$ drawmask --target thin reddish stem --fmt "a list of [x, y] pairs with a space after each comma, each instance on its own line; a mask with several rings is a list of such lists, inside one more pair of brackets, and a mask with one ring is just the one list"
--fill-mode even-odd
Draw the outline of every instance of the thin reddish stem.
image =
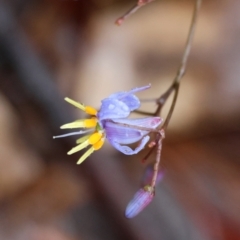
[[161, 155], [162, 145], [162, 141], [164, 137], [164, 132], [162, 129], [160, 133], [161, 134], [160, 138], [158, 142], [157, 149], [156, 160], [153, 167], [153, 175], [151, 183], [151, 187], [154, 189], [156, 184], [158, 172], [160, 163]]
[[123, 21], [127, 18], [133, 14], [143, 6], [155, 0], [139, 0], [134, 6], [123, 15], [115, 21], [116, 24], [120, 26], [121, 24], [122, 26]]

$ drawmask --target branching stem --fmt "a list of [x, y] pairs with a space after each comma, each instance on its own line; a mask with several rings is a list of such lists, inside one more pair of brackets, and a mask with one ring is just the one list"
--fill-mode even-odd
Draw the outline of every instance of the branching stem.
[[169, 111], [163, 126], [164, 129], [166, 129], [168, 125], [175, 107], [180, 85], [180, 82], [186, 71], [186, 67], [192, 44], [193, 38], [195, 32], [197, 19], [201, 4], [202, 0], [196, 0], [192, 19], [187, 39], [184, 52], [181, 61], [180, 65], [175, 78], [174, 79], [172, 84], [166, 92], [158, 99], [160, 107], [161, 105], [162, 107], [172, 92], [174, 90], [175, 90], [175, 94]]
[[[177, 101], [180, 85], [181, 80], [186, 72], [186, 68], [189, 56], [196, 27], [196, 24], [202, 0], [195, 0], [195, 4], [192, 18], [191, 23], [188, 34], [185, 47], [178, 70], [174, 79], [172, 83], [166, 91], [157, 99], [151, 99], [146, 101], [154, 101], [158, 104], [156, 111], [152, 113], [139, 110], [135, 111], [137, 113], [153, 116], [159, 116], [163, 107], [168, 99], [174, 90], [174, 94], [172, 102], [164, 123], [160, 125], [157, 129], [152, 129], [143, 127], [135, 126], [131, 126], [127, 124], [116, 123], [123, 126], [152, 132], [156, 134], [155, 141], [156, 145], [151, 148], [148, 153], [144, 159], [144, 161], [151, 155], [153, 151], [157, 145], [156, 157], [153, 169], [153, 175], [151, 183], [151, 188], [155, 189], [156, 182], [159, 168], [161, 155], [162, 143], [164, 137], [164, 133], [169, 124], [171, 118]], [[139, 9], [140, 7], [153, 1], [154, 0], [138, 0], [138, 3], [126, 13], [115, 22], [120, 26], [124, 20]]]

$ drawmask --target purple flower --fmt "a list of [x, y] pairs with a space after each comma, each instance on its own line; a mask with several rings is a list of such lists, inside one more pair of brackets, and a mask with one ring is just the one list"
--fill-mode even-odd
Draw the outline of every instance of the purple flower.
[[146, 185], [145, 187], [140, 189], [134, 196], [127, 206], [125, 213], [126, 218], [132, 218], [139, 214], [152, 200], [154, 196], [154, 190], [150, 185]]
[[[150, 131], [148, 130], [141, 130], [141, 128], [156, 129], [161, 124], [162, 120], [160, 117], [151, 117], [135, 119], [128, 119], [129, 114], [140, 107], [140, 100], [133, 94], [135, 93], [147, 89], [151, 86], [149, 85], [142, 87], [133, 89], [128, 92], [119, 92], [111, 95], [103, 100], [99, 111], [89, 106], [85, 106], [68, 98], [65, 98], [66, 101], [78, 108], [84, 111], [92, 117], [88, 119], [81, 119], [64, 125], [60, 128], [65, 129], [80, 128], [80, 131], [57, 136], [55, 137], [61, 137], [89, 133], [88, 135], [82, 137], [77, 140], [78, 145], [69, 151], [68, 154], [72, 154], [87, 147], [90, 147], [82, 156], [77, 163], [78, 165], [82, 162], [95, 151], [99, 149], [103, 146], [105, 139], [107, 139], [111, 145], [121, 152], [127, 155], [136, 154], [145, 147], [150, 138], [148, 135]], [[139, 142], [139, 144], [135, 149], [131, 149], [128, 144]]]

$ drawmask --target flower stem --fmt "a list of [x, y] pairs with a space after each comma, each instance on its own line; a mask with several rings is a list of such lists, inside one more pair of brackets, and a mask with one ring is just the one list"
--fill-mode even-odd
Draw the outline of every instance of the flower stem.
[[138, 2], [129, 10], [123, 15], [115, 21], [116, 24], [120, 26], [126, 18], [127, 18], [133, 14], [139, 9], [143, 6], [155, 0], [138, 0]]
[[178, 95], [180, 84], [180, 82], [186, 71], [187, 62], [188, 60], [192, 44], [193, 38], [195, 32], [197, 19], [201, 4], [202, 0], [196, 0], [195, 3], [193, 15], [188, 35], [183, 55], [179, 68], [175, 77], [172, 84], [166, 92], [158, 99], [160, 108], [160, 110], [158, 106], [157, 113], [159, 114], [162, 107], [172, 92], [172, 91], [176, 91], [169, 111], [165, 121], [162, 128], [166, 129], [168, 125], [175, 107]]
[[[196, 0], [195, 3], [193, 15], [188, 35], [184, 51], [179, 68], [173, 82], [167, 90], [158, 100], [158, 107], [155, 113], [156, 114], [155, 116], [159, 115], [162, 108], [169, 97], [174, 90], [175, 92], [171, 106], [168, 113], [166, 118], [161, 128], [163, 132], [164, 133], [169, 123], [171, 118], [177, 101], [180, 85], [181, 80], [185, 73], [188, 59], [190, 52], [192, 44], [194, 34], [196, 26], [196, 23], [200, 7], [202, 0]], [[162, 141], [163, 137], [160, 137], [159, 142], [158, 140], [158, 145], [156, 158], [153, 169], [154, 171], [151, 184], [151, 187], [155, 188], [158, 171], [160, 163], [162, 145]]]
[[153, 175], [151, 183], [151, 187], [154, 188], [155, 188], [156, 183], [158, 174], [159, 167], [160, 163], [161, 155], [162, 145], [162, 141], [164, 136], [164, 132], [162, 129], [160, 133], [161, 134], [160, 138], [158, 142], [157, 152], [156, 159], [156, 160], [153, 167]]

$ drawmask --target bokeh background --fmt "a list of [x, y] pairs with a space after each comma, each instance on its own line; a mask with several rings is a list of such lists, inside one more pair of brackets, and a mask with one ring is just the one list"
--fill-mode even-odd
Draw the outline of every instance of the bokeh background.
[[[107, 144], [79, 167], [75, 164], [79, 157], [80, 152], [68, 157], [66, 153], [75, 143], [75, 137], [53, 140], [51, 136], [62, 134], [58, 126], [84, 116], [81, 112], [62, 100], [67, 96], [81, 102], [98, 107], [101, 100], [114, 92], [152, 83], [152, 89], [138, 94], [141, 99], [158, 97], [167, 89], [175, 75], [180, 62], [192, 14], [194, 1], [186, 0], [179, 1], [169, 0], [156, 1], [143, 8], [118, 28], [113, 22], [134, 4], [135, 0], [41, 0], [0, 0], [0, 205], [0, 239], [9, 240], [73, 240], [77, 239], [90, 240], [111, 239], [162, 240], [240, 240], [240, 79], [240, 56], [239, 39], [240, 33], [239, 0], [203, 1], [193, 46], [186, 74], [183, 79], [177, 104], [164, 141], [161, 161], [166, 173], [162, 182], [158, 185], [156, 195], [152, 203], [138, 217], [128, 221], [124, 216], [125, 207], [139, 187], [145, 170], [154, 158], [144, 164], [140, 163], [145, 151], [137, 156], [124, 156]], [[141, 109], [152, 110], [157, 106], [152, 103], [145, 103]], [[166, 106], [162, 116], [165, 116], [169, 105]]]

